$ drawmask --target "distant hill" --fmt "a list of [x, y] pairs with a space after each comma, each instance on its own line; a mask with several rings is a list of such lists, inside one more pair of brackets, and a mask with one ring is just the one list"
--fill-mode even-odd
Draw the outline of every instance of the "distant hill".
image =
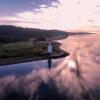
[[30, 28], [26, 28], [18, 27], [10, 25], [0, 25], [0, 43], [8, 43], [13, 42], [24, 41], [28, 41], [29, 39], [36, 38], [41, 38], [39, 37], [46, 38], [57, 39], [61, 39], [67, 37], [68, 35], [68, 33], [63, 31], [55, 30], [46, 30], [40, 29]]
[[68, 32], [69, 37], [71, 35], [85, 35], [92, 34], [94, 33], [84, 32]]

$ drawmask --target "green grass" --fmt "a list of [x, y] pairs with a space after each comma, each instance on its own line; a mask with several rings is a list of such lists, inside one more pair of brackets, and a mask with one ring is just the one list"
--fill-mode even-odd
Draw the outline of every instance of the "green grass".
[[[0, 45], [0, 59], [15, 58], [26, 58], [33, 57], [34, 58], [43, 56], [43, 52], [44, 54], [47, 50], [47, 42], [45, 41], [41, 41], [43, 42], [37, 41], [39, 42], [32, 42], [34, 43], [26, 42], [22, 42], [12, 43], [4, 44]], [[53, 42], [53, 55], [55, 55], [59, 53], [60, 51], [58, 47], [58, 44], [55, 42]]]

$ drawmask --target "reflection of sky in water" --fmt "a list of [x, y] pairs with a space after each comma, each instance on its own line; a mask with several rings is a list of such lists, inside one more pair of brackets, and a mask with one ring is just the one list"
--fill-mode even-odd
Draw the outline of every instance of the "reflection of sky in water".
[[[31, 70], [43, 68], [48, 68], [48, 65], [47, 60], [42, 60], [42, 61], [28, 62], [29, 63], [25, 62], [27, 63], [16, 64], [1, 66], [0, 67], [0, 76], [8, 75], [11, 74], [20, 75], [27, 74], [31, 72], [33, 71]], [[58, 60], [52, 60], [52, 67], [57, 66], [59, 64], [61, 59], [56, 59]]]
[[[51, 69], [48, 69], [47, 65], [47, 61], [32, 62], [28, 63], [18, 64], [11, 66], [1, 67], [0, 70], [0, 74], [4, 74], [5, 73], [1, 73], [2, 70], [6, 73], [12, 72], [12, 76], [11, 74], [0, 78], [0, 100], [100, 100], [100, 67], [99, 69], [100, 63], [99, 65], [100, 59], [100, 55], [96, 55], [99, 54], [100, 49], [99, 45], [100, 41], [99, 33], [97, 36], [94, 34], [89, 36], [91, 36], [92, 37], [87, 36], [89, 37], [82, 36], [81, 38], [79, 37], [70, 38], [71, 42], [69, 43], [66, 39], [63, 41], [62, 42], [64, 46], [65, 44], [65, 50], [69, 49], [66, 47], [66, 43], [68, 47], [68, 43], [70, 44], [69, 47], [71, 47], [72, 51], [70, 56], [60, 60], [53, 60], [53, 64]], [[68, 65], [68, 61], [70, 61], [70, 60], [74, 62], [76, 67], [74, 70], [69, 68], [74, 68], [69, 66], [75, 65], [72, 63]], [[17, 77], [15, 74], [15, 73], [20, 74], [20, 70], [24, 75], [25, 71], [28, 74]], [[96, 59], [97, 61], [94, 60]], [[7, 70], [8, 72], [5, 71]], [[74, 42], [74, 46], [73, 44]], [[78, 49], [77, 47], [78, 45]], [[14, 74], [13, 72], [14, 70]]]

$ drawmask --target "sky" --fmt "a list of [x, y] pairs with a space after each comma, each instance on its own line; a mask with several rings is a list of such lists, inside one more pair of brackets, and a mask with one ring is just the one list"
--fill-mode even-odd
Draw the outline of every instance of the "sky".
[[100, 26], [100, 0], [0, 0], [0, 24], [7, 25], [14, 25], [18, 26], [35, 28], [48, 29], [53, 29], [66, 30], [81, 29], [87, 27], [92, 27], [94, 26], [95, 28]]

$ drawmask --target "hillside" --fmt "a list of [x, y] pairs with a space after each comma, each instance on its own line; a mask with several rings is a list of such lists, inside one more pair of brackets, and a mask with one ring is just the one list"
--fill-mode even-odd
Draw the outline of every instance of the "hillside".
[[20, 62], [30, 61], [30, 58], [32, 61], [35, 60], [47, 59], [48, 56], [46, 55], [47, 53], [47, 47], [48, 43], [47, 38], [51, 39], [53, 48], [53, 52], [51, 56], [52, 57], [54, 58], [64, 56], [62, 55], [66, 55], [65, 54], [59, 47], [60, 44], [56, 42], [52, 41], [54, 40], [66, 38], [68, 35], [68, 33], [66, 32], [55, 30], [46, 30], [40, 29], [26, 28], [11, 26], [6, 26], [2, 25], [1, 27], [0, 25], [0, 65], [5, 64], [10, 64]]
[[0, 28], [0, 43], [8, 43], [22, 41], [28, 41], [29, 39], [42, 37], [43, 38], [59, 39], [64, 38], [68, 36], [68, 33], [63, 31], [55, 30], [45, 30], [41, 29], [27, 28], [18, 27], [7, 25], [1, 25]]

